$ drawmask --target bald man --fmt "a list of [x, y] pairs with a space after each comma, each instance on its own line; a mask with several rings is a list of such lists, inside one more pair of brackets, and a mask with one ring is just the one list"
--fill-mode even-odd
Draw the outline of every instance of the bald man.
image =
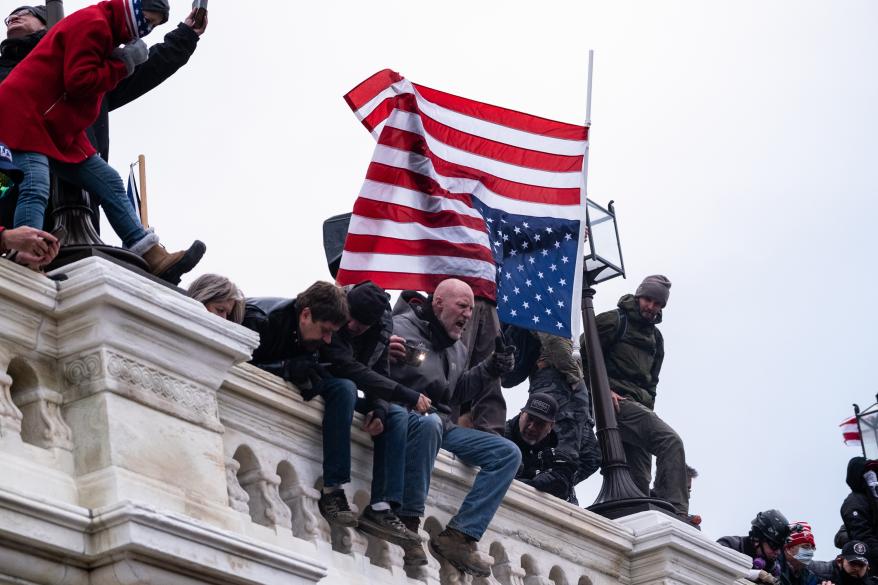
[[[447, 279], [439, 284], [430, 298], [411, 292], [404, 293], [394, 313], [394, 332], [389, 349], [391, 358], [390, 376], [399, 383], [425, 394], [432, 402], [434, 412], [423, 415], [409, 413], [403, 501], [397, 514], [409, 530], [417, 532], [423, 514], [434, 462], [440, 448], [445, 448], [466, 464], [480, 467], [472, 488], [443, 532], [430, 538], [430, 548], [437, 558], [445, 560], [461, 571], [471, 575], [485, 577], [490, 574], [490, 567], [477, 552], [477, 543], [488, 527], [518, 469], [521, 458], [519, 449], [510, 441], [494, 434], [455, 425], [449, 419], [451, 407], [475, 397], [514, 365], [512, 351], [498, 343], [494, 352], [481, 363], [470, 369], [466, 369], [467, 351], [460, 338], [472, 315], [474, 301], [472, 291], [466, 283], [456, 279]], [[420, 543], [403, 546], [406, 566], [427, 565], [426, 553]]]

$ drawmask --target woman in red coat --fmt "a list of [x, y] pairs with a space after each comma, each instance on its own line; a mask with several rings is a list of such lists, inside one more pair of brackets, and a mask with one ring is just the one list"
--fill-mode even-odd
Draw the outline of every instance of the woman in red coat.
[[121, 177], [97, 155], [86, 135], [86, 130], [98, 117], [103, 96], [148, 58], [148, 50], [141, 39], [157, 25], [167, 21], [169, 8], [167, 0], [108, 0], [75, 12], [58, 23], [0, 85], [0, 141], [10, 146], [15, 164], [24, 172], [13, 224], [42, 228], [49, 194], [49, 164], [55, 174], [84, 188], [99, 199], [108, 220], [126, 248], [144, 258], [153, 273], [173, 283], [197, 264], [206, 249], [198, 240], [188, 250], [170, 254], [159, 244], [157, 235], [144, 229], [127, 196]]

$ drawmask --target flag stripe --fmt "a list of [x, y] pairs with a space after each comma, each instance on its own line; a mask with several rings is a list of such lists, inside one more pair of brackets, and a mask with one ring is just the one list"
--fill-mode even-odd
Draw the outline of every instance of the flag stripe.
[[431, 196], [419, 191], [386, 183], [377, 182], [367, 179], [360, 191], [360, 196], [371, 200], [397, 204], [427, 212], [447, 211], [477, 218], [484, 224], [482, 217], [476, 209], [457, 200], [447, 198], [440, 196]]
[[[445, 189], [452, 192], [468, 192], [485, 204], [493, 208], [502, 209], [514, 214], [541, 217], [554, 217], [566, 219], [579, 219], [582, 214], [578, 201], [570, 202], [570, 195], [565, 191], [565, 203], [550, 204], [545, 202], [545, 195], [538, 201], [515, 199], [500, 194], [489, 188], [476, 178], [443, 176], [438, 173], [430, 159], [413, 153], [378, 144], [373, 155], [373, 161], [384, 165], [407, 169], [413, 173], [428, 177], [440, 184]], [[541, 194], [544, 195], [547, 190], [543, 190]], [[531, 196], [537, 195], [530, 191]]]
[[467, 192], [460, 193], [456, 192], [451, 192], [442, 188], [435, 180], [426, 175], [417, 173], [409, 169], [380, 163], [373, 160], [368, 169], [366, 178], [371, 181], [389, 184], [423, 193], [432, 196], [439, 196], [460, 201], [472, 208], [472, 196]]
[[[442, 123], [420, 111], [415, 96], [411, 94], [403, 94], [396, 100], [397, 116], [408, 113], [408, 117], [418, 121], [426, 134], [445, 144], [458, 149], [515, 165], [552, 172], [581, 172], [584, 156], [580, 154], [575, 156], [547, 153], [537, 150], [519, 147], [460, 130]], [[398, 128], [415, 130], [406, 126], [392, 124]]]
[[577, 141], [587, 141], [588, 128], [547, 119], [457, 96], [417, 84], [412, 84], [419, 94], [432, 103], [449, 110], [468, 116], [522, 131], [558, 139]]
[[[393, 148], [418, 154], [429, 160], [435, 172], [434, 179], [445, 188], [451, 190], [443, 178], [462, 178], [471, 179], [475, 178], [491, 191], [505, 197], [546, 204], [554, 203], [564, 205], [579, 204], [580, 184], [573, 185], [574, 181], [565, 181], [569, 185], [555, 186], [535, 185], [496, 176], [473, 167], [448, 161], [433, 153], [422, 136], [409, 132], [386, 126], [379, 139], [379, 144]], [[581, 176], [574, 177], [581, 183]]]
[[[579, 156], [584, 154], [586, 139], [572, 140], [560, 139], [539, 133], [535, 133], [510, 127], [494, 121], [469, 116], [440, 106], [426, 99], [415, 90], [415, 86], [405, 79], [396, 83], [388, 84], [370, 100], [354, 112], [357, 117], [376, 138], [379, 134], [382, 123], [398, 105], [399, 101], [406, 100], [411, 103], [407, 95], [415, 95], [417, 111], [448, 127], [487, 139], [517, 147], [556, 155]], [[583, 134], [587, 134], [585, 128], [579, 127]]]
[[401, 223], [384, 219], [376, 219], [363, 217], [353, 214], [349, 226], [349, 234], [356, 234], [378, 236], [388, 236], [401, 238], [416, 239], [444, 240], [454, 243], [462, 244], [475, 243], [482, 245], [486, 248], [489, 244], [487, 234], [483, 231], [460, 226], [439, 228], [430, 228], [417, 223]]
[[357, 283], [367, 280], [371, 280], [381, 287], [392, 290], [415, 290], [432, 292], [440, 282], [449, 278], [458, 278], [471, 286], [474, 295], [489, 298], [494, 289], [494, 282], [462, 275], [452, 274], [411, 274], [391, 272], [371, 271], [359, 271], [340, 268], [337, 275], [338, 282]]
[[394, 254], [360, 253], [346, 251], [340, 263], [340, 267], [350, 270], [366, 271], [371, 270], [382, 272], [402, 272], [416, 274], [439, 274], [466, 275], [476, 278], [481, 278], [492, 282], [496, 269], [493, 263], [475, 259], [452, 256], [442, 256], [434, 254], [427, 256], [409, 256]]
[[352, 110], [356, 111], [362, 108], [376, 96], [393, 84], [403, 80], [402, 76], [388, 68], [378, 72], [362, 82], [345, 95], [344, 98]]
[[364, 253], [373, 252], [382, 254], [419, 255], [426, 255], [453, 256], [478, 259], [493, 264], [493, 254], [485, 247], [474, 243], [458, 244], [430, 239], [418, 240], [401, 239], [390, 237], [375, 238], [371, 235], [355, 234], [349, 234], [344, 247], [345, 251]]
[[486, 231], [484, 219], [467, 216], [451, 211], [427, 212], [400, 205], [387, 203], [361, 197], [355, 202], [353, 213], [359, 216], [377, 219], [386, 219], [402, 223], [417, 223], [430, 228], [439, 228], [460, 226], [482, 231]]

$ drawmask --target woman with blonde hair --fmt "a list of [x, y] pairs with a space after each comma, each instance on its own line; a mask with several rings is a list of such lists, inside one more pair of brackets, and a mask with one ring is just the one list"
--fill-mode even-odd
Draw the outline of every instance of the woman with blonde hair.
[[207, 310], [216, 315], [239, 324], [243, 321], [245, 304], [243, 294], [237, 286], [226, 277], [215, 274], [204, 274], [193, 281], [186, 292], [188, 296], [203, 303]]

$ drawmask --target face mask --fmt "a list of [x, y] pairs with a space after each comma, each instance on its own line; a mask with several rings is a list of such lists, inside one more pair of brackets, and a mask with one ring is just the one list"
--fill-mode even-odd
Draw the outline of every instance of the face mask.
[[815, 549], [808, 549], [803, 547], [793, 556], [796, 560], [802, 563], [806, 563], [810, 562], [813, 558], [815, 553]]

